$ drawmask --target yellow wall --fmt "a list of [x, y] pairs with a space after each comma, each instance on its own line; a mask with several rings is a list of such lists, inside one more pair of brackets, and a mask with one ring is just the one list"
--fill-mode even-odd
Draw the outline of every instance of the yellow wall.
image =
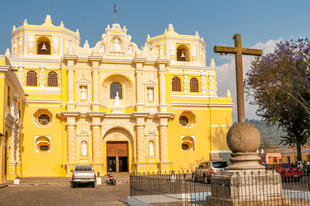
[[[24, 135], [23, 154], [22, 158], [23, 166], [23, 176], [55, 176], [64, 175], [64, 170], [61, 166], [63, 163], [64, 156], [66, 149], [63, 138], [63, 132], [61, 123], [59, 119], [57, 118], [56, 113], [61, 111], [58, 105], [46, 106], [48, 105], [43, 105], [40, 107], [46, 109], [52, 113], [52, 118], [51, 123], [47, 126], [38, 126], [34, 122], [34, 113], [37, 112], [40, 106], [34, 106], [28, 105], [25, 110], [25, 116], [24, 129]], [[50, 136], [50, 152], [37, 152], [35, 146], [35, 136]]]

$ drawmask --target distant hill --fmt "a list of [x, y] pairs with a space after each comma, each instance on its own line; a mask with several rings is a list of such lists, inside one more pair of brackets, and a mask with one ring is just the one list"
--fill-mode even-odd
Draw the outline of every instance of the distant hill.
[[260, 133], [261, 137], [261, 146], [267, 149], [277, 148], [282, 147], [284, 147], [284, 145], [280, 145], [281, 138], [281, 134], [282, 135], [286, 134], [275, 126], [267, 126], [267, 122], [262, 120], [257, 120], [253, 119], [249, 120], [247, 119], [246, 121], [256, 126]]

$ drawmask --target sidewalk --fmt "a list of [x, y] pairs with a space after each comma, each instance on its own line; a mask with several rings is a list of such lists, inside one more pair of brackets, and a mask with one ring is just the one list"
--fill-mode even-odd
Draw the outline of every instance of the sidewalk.
[[[44, 186], [70, 186], [72, 178], [70, 177], [23, 177], [25, 178], [21, 178], [20, 183], [19, 185], [9, 184], [9, 187], [18, 187], [37, 186], [41, 185]], [[115, 183], [120, 184], [128, 184], [129, 182], [129, 173], [110, 173], [113, 175], [117, 182]], [[105, 185], [105, 181], [107, 178], [107, 176], [101, 176], [102, 180], [102, 184]]]

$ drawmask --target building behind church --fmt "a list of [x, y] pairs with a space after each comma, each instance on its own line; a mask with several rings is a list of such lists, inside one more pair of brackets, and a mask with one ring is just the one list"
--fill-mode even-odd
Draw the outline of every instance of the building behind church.
[[[11, 50], [7, 50], [0, 63], [11, 73], [13, 80], [4, 86], [5, 92], [0, 96], [1, 116], [3, 120], [0, 130], [0, 147], [2, 179], [13, 179], [17, 176], [71, 176], [70, 170], [77, 164], [91, 164], [97, 172], [103, 174], [111, 170], [117, 172], [151, 172], [194, 169], [200, 162], [212, 159], [220, 159], [229, 156], [229, 150], [226, 144], [226, 134], [232, 123], [232, 100], [229, 90], [225, 97], [217, 97], [216, 69], [213, 59], [208, 67], [206, 63], [206, 44], [197, 32], [193, 35], [178, 34], [171, 24], [161, 35], [152, 37], [148, 35], [144, 45], [141, 49], [133, 42], [125, 27], [115, 24], [106, 27], [101, 37], [92, 49], [86, 40], [81, 48], [79, 30], [73, 31], [66, 28], [62, 21], [58, 27], [52, 23], [51, 17], [47, 15], [43, 25], [31, 25], [25, 20], [23, 25], [17, 28], [13, 26]], [[12, 132], [10, 118], [18, 125], [20, 133]], [[11, 107], [18, 108], [22, 115], [10, 110]], [[8, 89], [11, 100], [7, 101]]]

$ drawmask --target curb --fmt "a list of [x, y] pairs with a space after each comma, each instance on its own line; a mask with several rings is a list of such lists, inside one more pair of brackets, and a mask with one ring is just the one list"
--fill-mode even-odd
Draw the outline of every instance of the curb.
[[0, 188], [4, 188], [9, 186], [9, 184], [7, 183], [2, 183], [1, 185], [0, 183]]

